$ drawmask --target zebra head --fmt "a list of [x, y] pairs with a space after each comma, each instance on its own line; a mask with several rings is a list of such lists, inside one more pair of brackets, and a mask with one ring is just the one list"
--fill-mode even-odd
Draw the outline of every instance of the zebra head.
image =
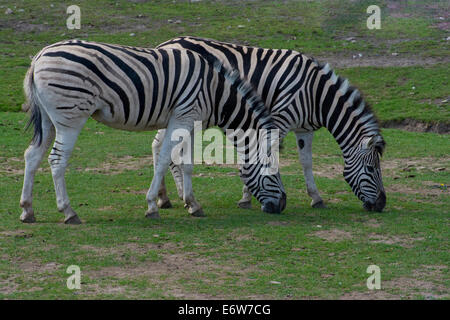
[[344, 177], [351, 187], [356, 196], [364, 203], [363, 206], [366, 210], [370, 211], [374, 210], [380, 212], [384, 209], [386, 202], [386, 197], [382, 181], [380, 162], [380, 158], [386, 145], [380, 133], [369, 137], [363, 138], [357, 148], [347, 157], [345, 157]]
[[261, 209], [265, 212], [279, 214], [286, 208], [286, 195], [279, 172], [273, 174], [261, 173], [262, 171], [271, 170], [264, 167], [267, 165], [252, 164], [244, 165], [240, 168], [240, 175], [243, 182], [248, 188], [252, 195], [262, 204]]
[[[265, 212], [279, 214], [286, 208], [286, 194], [279, 172], [279, 163], [277, 153], [279, 146], [278, 136], [270, 138], [271, 134], [269, 129], [269, 135], [260, 140], [255, 144], [246, 150], [246, 161], [239, 166], [241, 180], [245, 184], [252, 195], [262, 204], [261, 209]], [[253, 149], [254, 153], [250, 151], [251, 156], [248, 156], [248, 151]], [[263, 145], [269, 146], [266, 149]]]

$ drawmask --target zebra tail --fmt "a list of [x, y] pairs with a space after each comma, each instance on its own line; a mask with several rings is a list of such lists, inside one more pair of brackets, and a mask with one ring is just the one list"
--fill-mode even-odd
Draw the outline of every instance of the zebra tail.
[[42, 142], [42, 116], [38, 98], [36, 94], [36, 88], [34, 82], [34, 60], [32, 64], [28, 70], [24, 80], [24, 90], [26, 101], [22, 106], [22, 110], [30, 113], [30, 118], [24, 130], [28, 130], [32, 124], [34, 128], [34, 131], [31, 143], [35, 145], [40, 146]]

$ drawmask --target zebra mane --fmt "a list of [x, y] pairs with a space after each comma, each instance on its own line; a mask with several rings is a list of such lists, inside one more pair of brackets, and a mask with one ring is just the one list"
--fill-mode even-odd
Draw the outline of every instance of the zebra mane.
[[226, 79], [226, 81], [230, 82], [232, 86], [235, 86], [239, 92], [250, 106], [250, 111], [255, 113], [262, 121], [264, 123], [271, 123], [271, 118], [270, 114], [260, 96], [256, 92], [253, 87], [245, 78], [241, 78], [238, 70], [225, 67], [225, 65], [218, 59], [214, 59], [213, 63], [214, 69]]
[[336, 75], [328, 63], [324, 64], [319, 62], [313, 58], [313, 62], [317, 64], [317, 70], [327, 76], [331, 71], [332, 73], [330, 79], [335, 83], [334, 88], [335, 92], [340, 91], [342, 95], [347, 94], [351, 103], [349, 107], [352, 112], [359, 109], [359, 113], [358, 117], [361, 119], [364, 119], [365, 125], [371, 127], [371, 131], [375, 131], [375, 135], [380, 133], [380, 123], [378, 119], [373, 111], [371, 107], [366, 101], [362, 93], [357, 87], [350, 85], [349, 80], [341, 76]]

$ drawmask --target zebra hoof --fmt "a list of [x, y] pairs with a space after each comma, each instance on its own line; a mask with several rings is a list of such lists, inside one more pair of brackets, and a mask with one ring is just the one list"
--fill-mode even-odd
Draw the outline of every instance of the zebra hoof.
[[26, 223], [35, 223], [36, 221], [34, 214], [30, 215], [22, 215], [20, 218], [21, 222]]
[[77, 215], [76, 215], [69, 217], [64, 220], [64, 224], [77, 225], [82, 224], [82, 222]]
[[323, 201], [322, 199], [321, 201], [320, 201], [316, 203], [312, 204], [312, 207], [318, 209], [326, 209], [327, 207]]
[[159, 219], [161, 218], [158, 212], [147, 212], [145, 216], [146, 218], [153, 219]]
[[206, 215], [202, 209], [201, 208], [196, 211], [191, 213], [192, 216], [195, 217], [206, 217]]
[[247, 201], [241, 200], [238, 202], [238, 207], [244, 209], [251, 209], [252, 205], [251, 206], [251, 201]]
[[159, 200], [157, 205], [158, 205], [159, 208], [164, 209], [168, 209], [173, 207], [170, 201], [170, 200], [165, 201]]

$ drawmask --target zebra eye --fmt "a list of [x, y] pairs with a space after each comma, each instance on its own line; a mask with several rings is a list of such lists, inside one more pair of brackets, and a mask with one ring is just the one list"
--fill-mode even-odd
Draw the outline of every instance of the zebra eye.
[[367, 170], [371, 173], [375, 172], [374, 171], [374, 167], [372, 166], [367, 166]]

